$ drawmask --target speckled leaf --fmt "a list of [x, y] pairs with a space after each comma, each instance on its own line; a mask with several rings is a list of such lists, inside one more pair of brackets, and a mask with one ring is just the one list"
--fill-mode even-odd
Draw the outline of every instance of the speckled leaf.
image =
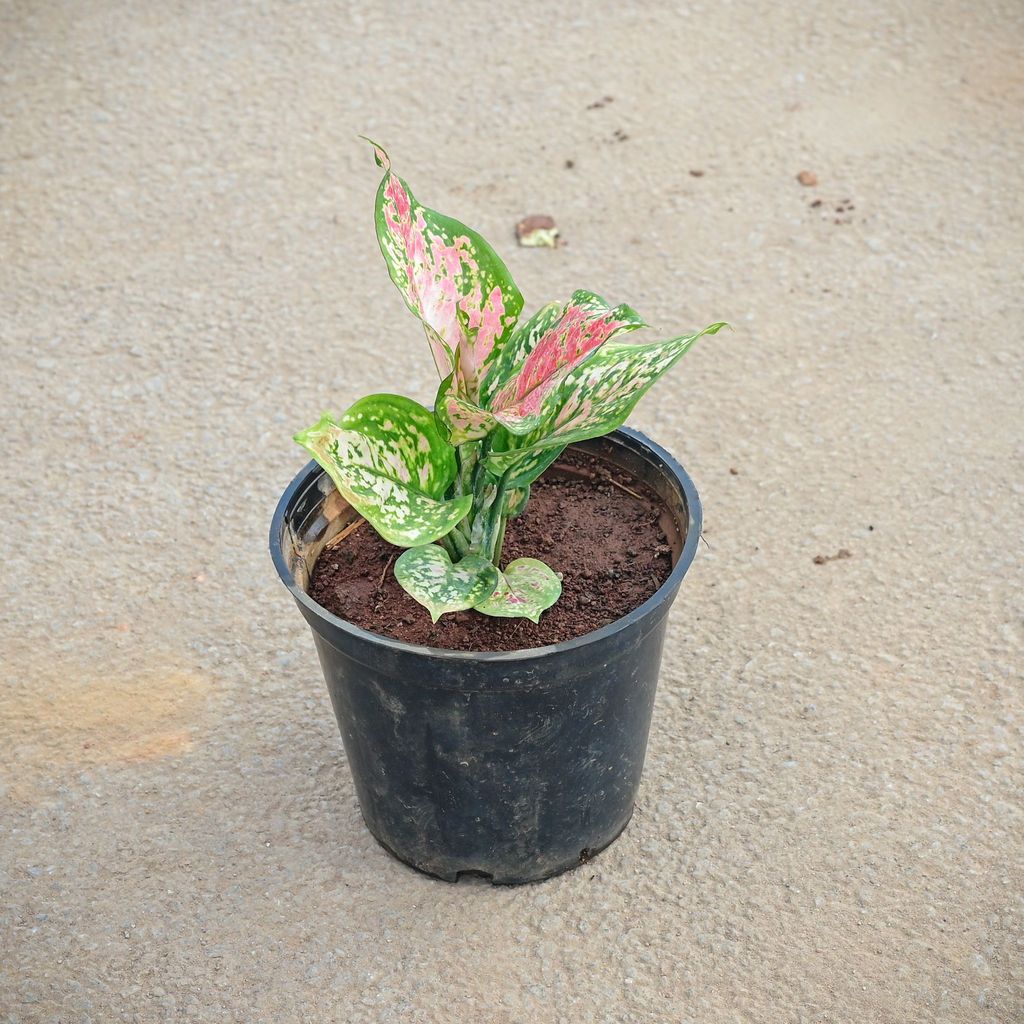
[[[435, 416], [452, 445], [458, 445], [487, 436], [497, 425], [493, 416], [461, 392], [463, 384], [458, 373], [460, 354], [456, 353], [454, 357], [455, 370], [441, 381], [435, 400], [434, 410]], [[436, 337], [436, 332], [425, 325], [428, 337]]]
[[505, 498], [505, 515], [509, 518], [514, 518], [521, 514], [525, 509], [529, 502], [530, 494], [530, 485], [526, 484], [506, 491]]
[[565, 309], [565, 303], [552, 302], [542, 307], [525, 322], [520, 322], [500, 350], [495, 353], [490, 370], [481, 387], [481, 403], [487, 406], [492, 397], [507, 381], [518, 367], [532, 351], [540, 337], [556, 325], [561, 318]]
[[476, 609], [486, 615], [504, 617], [525, 617], [536, 623], [543, 612], [557, 601], [561, 593], [561, 580], [544, 562], [531, 558], [521, 558], [513, 561], [506, 567], [491, 595], [483, 601], [475, 605]]
[[469, 495], [450, 501], [441, 500], [456, 474], [454, 451], [441, 437], [432, 413], [414, 401], [394, 395], [372, 395], [357, 402], [337, 421], [328, 416], [294, 437], [328, 473], [344, 497], [388, 542], [405, 547], [425, 544], [449, 533], [468, 513], [473, 499]]
[[573, 369], [581, 365], [615, 335], [647, 326], [634, 309], [624, 304], [612, 309], [601, 297], [578, 289], [554, 320], [547, 306], [526, 325], [526, 339], [514, 338], [510, 349], [530, 349], [521, 362], [513, 368], [499, 388], [488, 396], [488, 409], [510, 431], [521, 436], [540, 426], [545, 400]]
[[428, 610], [434, 623], [444, 613], [468, 609], [485, 600], [498, 584], [500, 573], [488, 559], [478, 555], [467, 555], [453, 565], [447, 552], [437, 545], [430, 544], [412, 548], [402, 554], [395, 563], [395, 576], [405, 591]]
[[393, 394], [373, 394], [355, 402], [337, 421], [343, 429], [355, 431], [374, 442], [372, 452], [377, 461], [375, 467], [413, 485], [431, 497], [442, 498], [454, 479], [457, 469], [454, 448], [440, 435], [432, 411], [411, 399]]
[[492, 453], [486, 462], [493, 473], [501, 473], [516, 466], [522, 460], [534, 460], [546, 449], [605, 434], [621, 425], [639, 400], [664, 372], [676, 363], [700, 337], [718, 332], [726, 324], [716, 323], [696, 333], [649, 344], [636, 344], [623, 341], [609, 342], [573, 371], [549, 398], [544, 410], [545, 421], [540, 428], [520, 439], [518, 449]]
[[402, 294], [409, 309], [436, 333], [427, 336], [442, 380], [456, 369], [451, 354], [458, 352], [459, 393], [474, 401], [479, 398], [479, 386], [516, 322], [524, 301], [503, 262], [482, 237], [461, 223], [418, 204], [407, 184], [391, 172], [390, 160], [384, 150], [374, 144], [375, 159], [385, 172], [376, 199], [376, 224], [378, 239], [390, 276]]
[[503, 427], [499, 427], [492, 436], [492, 449], [486, 464], [490, 471], [497, 474], [506, 473], [505, 486], [509, 489], [517, 489], [533, 483], [558, 457], [564, 449], [564, 445], [540, 446], [525, 447], [531, 436], [519, 438], [506, 432]]
[[457, 392], [457, 385], [454, 374], [450, 374], [440, 385], [435, 401], [435, 415], [444, 428], [452, 445], [459, 445], [469, 441], [481, 439], [489, 434], [496, 425], [496, 421], [491, 414]]

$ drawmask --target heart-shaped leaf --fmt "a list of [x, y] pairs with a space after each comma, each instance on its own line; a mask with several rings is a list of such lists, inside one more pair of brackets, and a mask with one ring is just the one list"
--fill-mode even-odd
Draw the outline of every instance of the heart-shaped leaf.
[[700, 337], [715, 334], [727, 324], [715, 323], [698, 332], [648, 344], [637, 344], [624, 341], [610, 341], [572, 371], [548, 398], [543, 414], [544, 423], [541, 427], [507, 445], [507, 450], [494, 452], [487, 459], [488, 468], [496, 474], [512, 469], [518, 479], [519, 462], [531, 469], [546, 449], [606, 434], [622, 424], [637, 403], [662, 374], [674, 365]]
[[482, 237], [463, 224], [419, 204], [404, 181], [392, 173], [389, 158], [382, 148], [373, 143], [376, 162], [385, 172], [376, 199], [376, 225], [378, 240], [390, 275], [410, 310], [435, 332], [427, 335], [441, 379], [456, 371], [452, 356], [458, 352], [459, 393], [475, 401], [479, 396], [479, 387], [522, 310], [523, 298], [502, 261]]
[[467, 555], [453, 565], [446, 550], [433, 544], [410, 548], [397, 559], [394, 570], [396, 578], [405, 591], [428, 610], [434, 623], [444, 613], [472, 608], [486, 599], [498, 584], [500, 573], [488, 559], [478, 555]]
[[[601, 296], [578, 289], [556, 318], [546, 306], [526, 326], [524, 339], [518, 331], [507, 348], [513, 351], [529, 349], [522, 362], [510, 370], [506, 379], [488, 397], [488, 408], [498, 421], [515, 434], [526, 434], [540, 425], [545, 399], [572, 371], [617, 334], [647, 326], [634, 309], [624, 304], [612, 309]], [[505, 367], [505, 350], [497, 356], [502, 366], [496, 369], [495, 376]]]
[[432, 412], [412, 400], [395, 395], [373, 395], [358, 401], [337, 421], [326, 415], [316, 424], [294, 438], [324, 468], [347, 501], [389, 542], [404, 547], [426, 544], [448, 534], [468, 513], [472, 504], [471, 494], [449, 501], [441, 500], [456, 474], [454, 450], [441, 438]]
[[475, 605], [475, 609], [486, 615], [504, 617], [525, 617], [536, 623], [543, 612], [557, 601], [561, 593], [561, 580], [543, 561], [531, 558], [519, 558], [507, 565], [490, 597]]

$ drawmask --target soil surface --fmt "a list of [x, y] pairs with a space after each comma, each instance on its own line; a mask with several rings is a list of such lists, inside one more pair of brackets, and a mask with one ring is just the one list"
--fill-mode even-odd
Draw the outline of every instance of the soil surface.
[[664, 504], [646, 485], [628, 473], [571, 448], [534, 485], [526, 511], [508, 523], [502, 565], [521, 557], [538, 557], [562, 575], [563, 595], [535, 624], [526, 619], [491, 618], [475, 611], [449, 613], [433, 624], [428, 612], [403, 590], [393, 574], [393, 563], [403, 550], [387, 543], [369, 526], [360, 527], [334, 547], [323, 550], [314, 569], [309, 595], [331, 612], [367, 630], [414, 644], [467, 651], [507, 651], [558, 643], [601, 628], [635, 609], [654, 593], [669, 576], [672, 566], [671, 548], [660, 520]]

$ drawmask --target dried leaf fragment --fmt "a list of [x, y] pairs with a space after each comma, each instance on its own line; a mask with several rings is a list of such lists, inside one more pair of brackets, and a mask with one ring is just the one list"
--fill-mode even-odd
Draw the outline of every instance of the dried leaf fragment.
[[524, 247], [546, 247], [555, 248], [558, 244], [559, 231], [552, 217], [545, 215], [531, 215], [522, 219], [516, 226], [516, 234], [519, 244]]

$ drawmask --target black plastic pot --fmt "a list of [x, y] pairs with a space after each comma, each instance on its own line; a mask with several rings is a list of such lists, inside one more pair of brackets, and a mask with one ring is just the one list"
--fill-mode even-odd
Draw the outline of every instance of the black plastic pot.
[[661, 658], [667, 613], [697, 548], [702, 518], [698, 496], [689, 476], [667, 452], [637, 432], [625, 429], [578, 446], [644, 479], [665, 500], [665, 526], [673, 543], [674, 567], [665, 584], [639, 608], [606, 627], [561, 644], [512, 652], [470, 653], [415, 646], [367, 632], [329, 613], [307, 595], [309, 575], [323, 546], [357, 517], [319, 467], [311, 461], [285, 491], [273, 519], [269, 544], [275, 566], [313, 632], [365, 822], [379, 842], [401, 860], [426, 873], [455, 882], [463, 873], [487, 876], [495, 883], [513, 884], [544, 879], [588, 860], [618, 837], [631, 816], [641, 776]]

